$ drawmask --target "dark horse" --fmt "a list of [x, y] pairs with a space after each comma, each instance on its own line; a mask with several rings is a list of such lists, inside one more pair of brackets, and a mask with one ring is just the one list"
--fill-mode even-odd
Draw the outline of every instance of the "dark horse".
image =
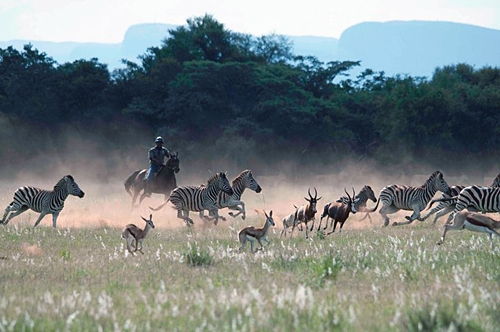
[[[161, 168], [159, 172], [154, 177], [151, 185], [152, 193], [161, 194], [165, 195], [165, 200], [169, 198], [171, 191], [177, 187], [175, 173], [180, 172], [178, 153], [170, 153], [169, 158], [165, 166]], [[139, 194], [145, 189], [146, 182], [144, 179], [147, 169], [138, 170], [131, 174], [124, 183], [125, 189], [132, 197], [132, 207], [133, 207]], [[144, 191], [140, 196], [139, 206], [146, 196]]]

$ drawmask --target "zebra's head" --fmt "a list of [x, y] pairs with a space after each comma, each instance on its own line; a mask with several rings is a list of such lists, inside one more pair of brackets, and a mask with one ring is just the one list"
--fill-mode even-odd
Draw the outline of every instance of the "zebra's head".
[[166, 167], [170, 169], [175, 173], [178, 173], [180, 170], [180, 162], [178, 158], [178, 152], [174, 152], [176, 153], [171, 153], [169, 154], [169, 158], [166, 163]]
[[451, 196], [451, 189], [450, 187], [444, 179], [442, 172], [438, 171], [437, 171], [433, 173], [429, 179], [429, 180], [433, 181], [433, 185], [435, 189], [435, 190], [440, 191], [446, 194]]
[[80, 189], [78, 185], [75, 181], [72, 175], [67, 175], [62, 179], [66, 184], [66, 188], [69, 195], [72, 195], [77, 196], [81, 198], [84, 197], [85, 193]]
[[246, 174], [246, 184], [245, 182], [246, 187], [256, 192], [257, 193], [259, 193], [263, 190], [253, 176], [252, 172], [249, 170], [241, 172], [243, 173], [241, 174], [244, 175]]
[[231, 186], [227, 177], [226, 173], [220, 172], [215, 174], [208, 180], [208, 187], [213, 186], [219, 190], [229, 195], [233, 195], [233, 190]]
[[377, 201], [377, 199], [374, 192], [370, 186], [369, 185], [365, 185], [361, 190], [358, 196], [360, 196], [362, 192], [366, 195], [366, 197], [376, 203]]

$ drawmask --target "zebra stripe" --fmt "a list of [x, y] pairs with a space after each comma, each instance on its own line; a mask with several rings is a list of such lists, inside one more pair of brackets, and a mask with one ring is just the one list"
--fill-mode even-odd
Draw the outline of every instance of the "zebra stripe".
[[[218, 209], [216, 203], [219, 192], [223, 191], [232, 196], [233, 192], [225, 173], [220, 172], [213, 175], [208, 181], [206, 186], [203, 185], [198, 187], [192, 186], [181, 186], [174, 189], [171, 193], [169, 199], [178, 211], [177, 217], [184, 220], [188, 225], [193, 223], [192, 219], [189, 216], [189, 211], [200, 212], [200, 216], [208, 220], [213, 220], [216, 225], [218, 222]], [[203, 210], [209, 210], [209, 217], [205, 217], [203, 214]]]
[[[437, 211], [443, 210], [437, 214], [433, 222], [435, 224], [438, 218], [445, 215], [450, 212], [454, 211], [456, 207], [457, 199], [460, 192], [467, 186], [450, 186], [451, 192], [450, 196], [443, 194], [441, 199], [447, 198], [451, 198], [453, 199], [440, 201], [438, 200], [432, 200], [431, 205], [434, 201], [439, 201], [439, 205], [432, 209], [428, 215], [422, 218], [424, 220], [434, 213], [439, 212]], [[490, 187], [495, 188], [500, 187], [500, 173], [493, 181]], [[452, 219], [454, 214], [452, 214], [447, 218], [446, 224], [450, 223]]]
[[[232, 184], [233, 193], [234, 194], [230, 195], [222, 191], [218, 195], [216, 204], [219, 209], [226, 208], [238, 211], [238, 213], [229, 212], [229, 215], [234, 218], [242, 214], [242, 219], [245, 220], [246, 216], [245, 205], [241, 198], [244, 191], [247, 188], [256, 192], [256, 193], [260, 193], [262, 190], [260, 186], [253, 176], [252, 172], [249, 170], [243, 170], [237, 177], [233, 179]], [[225, 218], [220, 215], [221, 220], [225, 220]]]
[[461, 211], [467, 209], [472, 212], [483, 212], [485, 213], [500, 212], [500, 188], [494, 187], [469, 186], [463, 189], [459, 194], [457, 198], [457, 202], [454, 210], [452, 216]]
[[34, 226], [36, 227], [41, 221], [45, 215], [52, 214], [53, 218], [53, 227], [56, 228], [56, 224], [57, 218], [64, 206], [64, 202], [69, 195], [73, 195], [81, 198], [85, 195], [71, 175], [66, 175], [55, 185], [52, 191], [45, 190], [30, 186], [19, 187], [14, 194], [13, 200], [5, 210], [1, 223], [5, 225], [14, 217], [29, 209], [30, 209], [40, 214]]
[[437, 191], [440, 191], [449, 194], [450, 192], [450, 188], [444, 179], [443, 174], [439, 171], [435, 171], [422, 186], [416, 187], [401, 185], [391, 185], [384, 188], [380, 191], [379, 199], [383, 204], [383, 206], [379, 212], [382, 216], [384, 220], [384, 227], [390, 223], [387, 214], [397, 213], [400, 210], [413, 210], [413, 214], [410, 216], [406, 216], [407, 221], [399, 223], [395, 222], [392, 225], [402, 225], [411, 223], [416, 219], [421, 220], [420, 213], [427, 205]]

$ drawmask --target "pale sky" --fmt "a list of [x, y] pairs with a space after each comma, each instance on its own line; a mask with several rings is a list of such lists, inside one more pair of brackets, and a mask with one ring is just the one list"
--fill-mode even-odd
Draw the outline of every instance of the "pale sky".
[[384, 22], [394, 20], [414, 20], [447, 21], [471, 24], [500, 30], [500, 0], [347, 0], [343, 1], [321, 0], [293, 1], [285, 0], [108, 0], [0, 0], [0, 41], [19, 39], [28, 40], [118, 43], [122, 41], [127, 28], [134, 24], [147, 23], [161, 23], [184, 25], [187, 19], [210, 14], [227, 29], [237, 32], [247, 33], [258, 36], [274, 33], [282, 35], [295, 36], [309, 35], [339, 38], [342, 32], [349, 27], [358, 23], [369, 21]]

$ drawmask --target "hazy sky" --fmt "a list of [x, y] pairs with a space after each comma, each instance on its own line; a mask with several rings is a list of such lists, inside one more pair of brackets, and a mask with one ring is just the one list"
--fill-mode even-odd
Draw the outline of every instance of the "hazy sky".
[[334, 37], [338, 38], [345, 29], [355, 24], [366, 21], [415, 20], [449, 21], [472, 24], [500, 30], [500, 0], [347, 0], [343, 1], [313, 0], [303, 1], [276, 0], [91, 0], [0, 0], [0, 42], [16, 39], [58, 41], [99, 42], [121, 43], [128, 26], [141, 23], [165, 23], [183, 25], [188, 18], [210, 14], [228, 29], [237, 32], [249, 33], [258, 36], [273, 33], [292, 36], [309, 35]]

